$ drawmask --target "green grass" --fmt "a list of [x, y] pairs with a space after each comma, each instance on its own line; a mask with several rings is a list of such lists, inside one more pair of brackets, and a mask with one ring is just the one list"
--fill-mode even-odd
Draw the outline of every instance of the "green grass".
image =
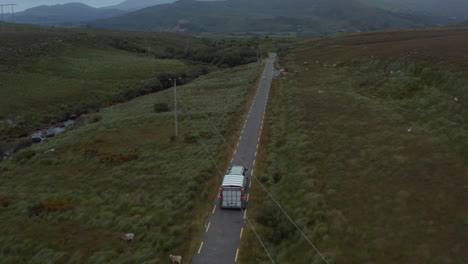
[[[64, 121], [73, 113], [79, 115], [118, 102], [127, 101], [140, 95], [161, 90], [168, 87], [167, 79], [176, 74], [182, 77], [181, 83], [186, 83], [196, 77], [218, 68], [226, 68], [247, 64], [255, 60], [258, 40], [209, 40], [186, 35], [157, 33], [110, 31], [91, 29], [56, 29], [19, 25], [16, 33], [6, 32], [0, 34], [0, 77], [2, 81], [0, 90], [0, 140], [11, 140], [47, 126], [50, 121]], [[14, 121], [13, 125], [7, 123], [8, 119]], [[151, 57], [148, 53], [155, 55], [156, 61]]]
[[[466, 64], [466, 30], [445, 31], [401, 32], [348, 36], [325, 41], [312, 41], [298, 42], [280, 62], [280, 67], [287, 67], [291, 73], [275, 81], [263, 138], [264, 146], [255, 172], [317, 247], [334, 263], [466, 263], [466, 226], [466, 182], [468, 158], [468, 107], [468, 68]], [[261, 189], [253, 183], [249, 214], [276, 263], [324, 263]], [[252, 233], [248, 231], [241, 249], [240, 263], [269, 263], [261, 247]], [[442, 34], [448, 34], [447, 38], [441, 39]]]
[[[227, 147], [220, 136], [211, 132], [214, 125], [228, 137], [238, 132], [237, 120], [243, 113], [243, 107], [256, 82], [259, 73], [254, 64], [212, 73], [179, 88], [180, 108], [180, 138], [172, 141], [174, 130], [173, 111], [155, 113], [154, 104], [172, 104], [172, 89], [140, 97], [129, 102], [106, 108], [97, 113], [83, 116], [75, 127], [42, 144], [19, 152], [0, 165], [0, 204], [8, 205], [0, 208], [0, 228], [4, 231], [0, 239], [0, 246], [3, 263], [166, 263], [169, 254], [182, 255], [187, 263], [196, 252], [204, 222], [216, 192], [216, 183], [221, 175], [217, 175], [214, 166], [204, 148], [203, 143], [220, 164], [224, 164]], [[71, 203], [61, 211], [45, 212], [38, 215], [31, 215], [33, 206], [50, 201]], [[125, 156], [135, 152], [138, 157], [129, 161], [104, 163], [97, 158], [96, 153], [119, 154]], [[136, 241], [132, 243], [121, 242], [121, 235], [124, 231], [136, 233]], [[55, 153], [46, 151], [55, 148]], [[196, 129], [191, 125], [192, 119]]]
[[[141, 80], [154, 76], [152, 70], [154, 61], [146, 56], [133, 54], [116, 50], [109, 50], [70, 48], [58, 57], [40, 56], [19, 72], [0, 72], [0, 78], [4, 81], [0, 93], [0, 116], [11, 117], [21, 114], [25, 120], [38, 119], [51, 112], [63, 111], [59, 105], [76, 105], [85, 101], [103, 102], [128, 88], [138, 85]], [[187, 69], [185, 63], [175, 60], [156, 60], [156, 73], [169, 72], [178, 72]], [[31, 117], [27, 114], [34, 115]]]
[[[136, 89], [142, 85], [142, 81], [153, 78], [160, 73], [172, 73], [185, 71], [190, 67], [189, 63], [180, 60], [166, 59], [157, 59], [153, 69], [153, 59], [140, 52], [126, 48], [116, 43], [126, 40], [136, 49], [144, 39], [145, 33], [131, 33], [121, 32], [120, 36], [113, 32], [97, 31], [75, 31], [55, 30], [48, 32], [37, 32], [32, 29], [28, 31], [21, 31], [16, 34], [3, 34], [1, 42], [3, 48], [0, 52], [0, 77], [2, 81], [0, 92], [0, 118], [13, 120], [19, 125], [14, 127], [1, 123], [0, 128], [0, 134], [2, 138], [15, 137], [33, 130], [43, 128], [44, 124], [54, 119], [63, 119], [87, 105], [100, 105], [113, 100], [126, 91]], [[152, 47], [162, 50], [175, 42], [185, 40], [185, 37], [174, 38], [170, 36], [161, 35], [153, 37]], [[156, 39], [160, 39], [160, 43], [154, 43]]]

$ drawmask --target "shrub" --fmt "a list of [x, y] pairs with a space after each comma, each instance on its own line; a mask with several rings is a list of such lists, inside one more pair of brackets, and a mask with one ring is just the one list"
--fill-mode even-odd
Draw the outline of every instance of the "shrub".
[[193, 133], [191, 132], [184, 135], [184, 142], [189, 143], [187, 144], [192, 144], [197, 142], [197, 136]]
[[5, 197], [0, 197], [0, 206], [7, 207], [10, 205], [13, 199], [12, 197], [7, 196]]
[[97, 102], [93, 102], [89, 103], [85, 103], [77, 105], [75, 107], [73, 112], [78, 116], [85, 114], [97, 112], [100, 108], [101, 107], [101, 103]]
[[23, 161], [28, 160], [32, 158], [37, 155], [37, 152], [33, 150], [26, 150], [19, 153], [15, 156], [14, 155], [14, 160], [17, 161]]
[[200, 133], [200, 137], [204, 139], [210, 139], [214, 137], [216, 135], [212, 132], [206, 131], [201, 131]]
[[10, 152], [10, 154], [11, 154], [20, 150], [27, 147], [31, 146], [32, 142], [32, 139], [28, 137], [19, 139], [9, 142], [4, 141], [0, 142], [0, 154], [3, 153]]
[[170, 111], [169, 105], [166, 103], [155, 103], [154, 106], [154, 111], [157, 113], [166, 112]]
[[97, 114], [84, 115], [77, 119], [76, 123], [78, 126], [81, 125], [91, 124], [96, 123], [102, 120], [102, 116], [96, 113]]
[[293, 227], [290, 222], [286, 219], [275, 205], [271, 201], [267, 201], [264, 205], [262, 210], [256, 215], [256, 220], [262, 225], [270, 227], [275, 227], [267, 231], [269, 232], [267, 236], [272, 243], [277, 243], [283, 240], [288, 238], [291, 234], [293, 230]]
[[29, 212], [30, 216], [37, 216], [41, 214], [42, 213], [59, 212], [63, 212], [72, 210], [76, 207], [74, 205], [68, 202], [62, 201], [45, 201], [33, 206], [29, 207]]
[[94, 114], [90, 116], [88, 120], [89, 123], [96, 123], [100, 121], [101, 119], [102, 121], [102, 116], [98, 114]]
[[125, 155], [121, 153], [112, 154], [104, 153], [98, 153], [96, 154], [100, 161], [104, 163], [121, 163], [133, 160], [138, 158], [138, 154], [136, 153], [131, 153], [127, 155]]

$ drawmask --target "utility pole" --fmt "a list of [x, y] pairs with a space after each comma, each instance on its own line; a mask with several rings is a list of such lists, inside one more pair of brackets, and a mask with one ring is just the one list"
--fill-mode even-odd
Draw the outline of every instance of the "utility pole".
[[145, 37], [145, 43], [146, 55], [149, 56], [148, 45], [146, 34], [145, 35], [144, 39]]
[[175, 118], [175, 136], [177, 139], [178, 135], [178, 113], [177, 96], [177, 80], [179, 80], [182, 78], [173, 78], [175, 79], [171, 79], [174, 83], [174, 112]]
[[14, 8], [15, 4], [13, 4], [11, 5], [12, 11], [12, 29], [13, 33], [15, 29], [14, 27], [15, 23], [14, 14]]
[[189, 52], [190, 48], [190, 44], [191, 44], [189, 40], [188, 39], [186, 45], [185, 54], [187, 54]]
[[14, 22], [15, 24], [14, 17], [14, 6], [17, 4], [0, 4], [1, 10], [2, 27], [2, 32], [5, 32], [4, 10], [3, 7], [6, 6], [10, 6], [11, 8], [12, 24], [12, 29], [14, 32]]
[[257, 47], [257, 56], [256, 54], [257, 58], [258, 66], [260, 66], [259, 52], [259, 47]]
[[0, 6], [1, 8], [1, 13], [2, 27], [2, 32], [4, 32], [4, 18], [3, 9], [3, 5]]
[[152, 56], [151, 55], [150, 47], [151, 43], [150, 45], [151, 41], [151, 37], [150, 39], [149, 37], [147, 45], [148, 57]]

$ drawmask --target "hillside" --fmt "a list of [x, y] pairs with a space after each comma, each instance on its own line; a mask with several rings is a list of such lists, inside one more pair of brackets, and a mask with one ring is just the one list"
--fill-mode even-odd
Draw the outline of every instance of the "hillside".
[[[142, 87], [141, 81], [152, 78], [159, 73], [182, 72], [190, 67], [184, 61], [169, 59], [158, 59], [153, 73], [153, 60], [145, 55], [145, 34], [120, 32], [51, 30], [43, 33], [40, 28], [23, 31], [17, 25], [17, 32], [13, 34], [1, 34], [0, 47], [0, 75], [2, 82], [0, 94], [0, 140], [16, 138], [45, 127], [50, 122], [62, 121], [72, 114], [78, 114], [96, 109], [110, 101], [121, 101]], [[185, 42], [189, 39], [196, 45], [196, 39], [183, 36], [171, 36], [161, 34], [153, 35], [152, 46], [163, 50], [167, 47], [177, 47], [178, 43]], [[5, 120], [11, 120], [10, 126]], [[181, 48], [186, 46], [181, 43]]]
[[184, 32], [200, 33], [204, 32], [219, 33], [235, 33], [242, 34], [259, 32], [268, 33], [289, 33], [318, 36], [347, 32], [366, 31], [380, 29], [424, 27], [433, 26], [445, 22], [431, 17], [394, 13], [381, 9], [371, 8], [355, 0], [348, 1], [340, 0], [293, 0], [289, 1], [277, 0], [232, 0], [216, 2], [202, 2], [191, 0], [184, 0], [171, 4], [152, 7], [141, 10], [122, 16], [92, 23], [96, 27], [115, 28], [132, 30]]
[[[73, 30], [51, 29], [25, 25], [15, 25], [15, 32], [0, 33], [0, 77], [2, 81], [0, 88], [0, 158], [3, 153], [31, 143], [26, 138], [31, 132], [47, 128], [50, 124], [61, 123], [73, 115], [77, 116], [94, 111], [106, 106], [126, 101], [142, 95], [166, 89], [171, 85], [168, 79], [177, 76], [182, 78], [178, 84], [187, 83], [201, 75], [219, 68], [227, 68], [249, 63], [256, 60], [257, 41], [215, 41], [183, 35], [160, 33], [151, 33], [93, 30]], [[7, 24], [5, 29], [12, 31], [12, 25]]]
[[[122, 10], [127, 11], [133, 11], [144, 8], [157, 5], [173, 3], [177, 1], [178, 0], [126, 0], [121, 3], [117, 5], [107, 7], [105, 8], [110, 8]], [[224, 1], [222, 0], [196, 0], [199, 1]]]
[[[468, 156], [468, 30], [466, 29], [421, 30], [356, 34], [322, 40], [300, 40], [293, 44], [281, 45], [279, 68], [289, 70], [274, 82], [262, 141], [261, 160], [257, 160], [256, 175], [324, 255], [333, 263], [413, 263], [417, 264], [464, 263], [468, 261], [466, 208], [468, 199], [467, 186]], [[277, 263], [324, 263], [311, 246], [307, 243], [259, 185], [254, 180], [248, 217], [255, 221], [256, 230]], [[268, 259], [253, 233], [249, 230], [247, 237], [242, 245], [240, 263], [268, 263]]]
[[[48, 6], [44, 5], [28, 9], [22, 12], [15, 13], [15, 17], [14, 18], [16, 23], [49, 25], [56, 26], [79, 26], [84, 24], [89, 21], [108, 18], [124, 14], [126, 12], [116, 9], [109, 9], [95, 8], [79, 3], [70, 3], [66, 4], [61, 4]], [[11, 16], [6, 16], [7, 21], [11, 21]]]
[[[223, 135], [229, 139], [240, 131], [240, 122], [249, 108], [245, 105], [253, 95], [259, 73], [257, 64], [214, 72], [204, 76], [185, 86], [178, 87], [180, 138], [174, 138], [173, 89], [143, 96], [129, 102], [112, 106], [95, 113], [82, 116], [75, 127], [44, 143], [22, 151], [0, 164], [0, 216], [2, 263], [167, 263], [169, 254], [181, 254], [187, 264], [196, 252], [205, 219], [210, 212], [216, 193], [218, 176], [209, 155], [221, 166], [227, 166], [226, 154], [229, 149], [224, 144]], [[128, 243], [122, 242], [122, 233], [135, 233], [135, 241]], [[213, 125], [223, 132], [222, 136], [212, 131]], [[156, 105], [170, 105], [169, 109], [160, 109]]]
[[135, 10], [157, 5], [164, 4], [172, 3], [176, 0], [126, 0], [121, 3], [120, 4], [108, 7], [109, 8], [113, 8], [121, 10], [129, 11], [133, 11]]
[[359, 0], [368, 5], [372, 6], [386, 9], [391, 10], [396, 12], [411, 13], [423, 13], [434, 16], [447, 18], [455, 22], [464, 20], [468, 19], [468, 2], [464, 0], [446, 0], [442, 1], [438, 0]]

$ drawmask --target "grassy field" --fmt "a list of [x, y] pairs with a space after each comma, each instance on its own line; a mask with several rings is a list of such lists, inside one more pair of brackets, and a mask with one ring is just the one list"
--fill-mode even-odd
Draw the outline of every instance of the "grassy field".
[[9, 149], [12, 142], [4, 143], [46, 127], [49, 122], [65, 121], [72, 114], [79, 115], [97, 110], [102, 107], [126, 101], [142, 95], [162, 90], [170, 86], [169, 78], [181, 77], [180, 83], [186, 83], [201, 75], [213, 70], [247, 64], [256, 60], [256, 51], [259, 39], [228, 40], [200, 38], [187, 35], [156, 33], [114, 31], [91, 29], [64, 29], [44, 28], [25, 25], [15, 25], [15, 33], [8, 31], [0, 34], [0, 119], [0, 150]]
[[152, 78], [161, 73], [172, 73], [186, 71], [190, 66], [185, 61], [169, 59], [157, 59], [153, 66], [153, 59], [145, 55], [145, 37], [148, 37], [148, 45], [163, 52], [166, 47], [175, 47], [178, 42], [184, 42], [189, 39], [197, 41], [192, 37], [163, 34], [148, 36], [144, 33], [138, 33], [74, 30], [49, 30], [42, 33], [39, 28], [29, 27], [19, 25], [16, 33], [2, 33], [0, 43], [0, 77], [2, 81], [0, 88], [0, 120], [13, 120], [16, 125], [12, 126], [3, 121], [0, 125], [0, 138], [14, 137], [43, 127], [50, 121], [63, 119], [75, 112], [82, 112], [89, 108], [97, 108], [105, 103], [124, 97], [125, 92], [142, 87], [142, 81]]
[[[75, 127], [42, 144], [19, 152], [0, 164], [0, 206], [0, 254], [4, 263], [167, 263], [169, 254], [183, 255], [184, 262], [189, 263], [198, 245], [204, 222], [217, 192], [216, 184], [220, 177], [206, 152], [205, 146], [219, 163], [227, 166], [226, 154], [228, 148], [220, 136], [212, 132], [212, 126], [216, 126], [228, 138], [238, 132], [238, 119], [244, 115], [243, 107], [254, 89], [259, 72], [256, 65], [247, 65], [206, 75], [189, 84], [179, 88], [180, 108], [180, 137], [175, 141], [173, 137], [174, 127], [172, 107], [172, 89], [140, 97], [129, 102], [105, 108], [99, 112], [82, 116]], [[133, 232], [137, 237], [134, 243], [126, 243], [121, 240], [122, 233]], [[162, 106], [169, 106], [168, 112]]]
[[[280, 67], [288, 68], [289, 74], [281, 76], [274, 84], [262, 141], [261, 159], [257, 164], [256, 174], [291, 215], [307, 235], [332, 263], [464, 263], [468, 261], [467, 235], [468, 219], [467, 203], [468, 149], [468, 53], [468, 31], [464, 29], [386, 32], [346, 36], [316, 41], [307, 40], [299, 41], [281, 55]], [[249, 210], [250, 218], [255, 221], [257, 230], [277, 263], [325, 263], [307, 243], [254, 181]], [[270, 263], [250, 229], [242, 243], [240, 263]]]

